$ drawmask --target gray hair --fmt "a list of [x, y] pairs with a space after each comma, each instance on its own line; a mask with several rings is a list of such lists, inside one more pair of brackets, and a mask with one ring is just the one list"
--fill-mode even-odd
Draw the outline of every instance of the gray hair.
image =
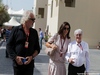
[[33, 12], [29, 10], [27, 11], [25, 11], [22, 17], [20, 22], [21, 24], [25, 24], [25, 20], [26, 21], [30, 18], [30, 14], [33, 14]]
[[76, 36], [76, 34], [83, 34], [82, 30], [80, 29], [76, 29], [74, 32], [74, 36]]

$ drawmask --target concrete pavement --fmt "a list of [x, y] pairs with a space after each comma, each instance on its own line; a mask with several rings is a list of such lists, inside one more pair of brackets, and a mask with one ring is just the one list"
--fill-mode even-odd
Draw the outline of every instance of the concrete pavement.
[[[49, 58], [45, 53], [44, 51], [45, 47], [43, 44], [43, 48], [40, 53], [35, 59], [35, 64], [34, 75], [47, 75], [48, 71], [48, 64]], [[5, 58], [5, 48], [6, 50], [5, 46], [5, 42], [3, 42], [0, 48], [0, 60], [1, 58], [0, 63], [0, 75], [13, 75], [13, 73], [12, 62], [10, 58]], [[100, 62], [100, 50], [95, 49], [91, 49], [89, 50], [90, 52], [90, 59], [91, 63], [90, 70], [91, 74], [89, 75], [100, 75], [97, 73], [100, 73], [100, 64], [99, 66]], [[69, 64], [66, 64], [66, 68], [68, 65]]]

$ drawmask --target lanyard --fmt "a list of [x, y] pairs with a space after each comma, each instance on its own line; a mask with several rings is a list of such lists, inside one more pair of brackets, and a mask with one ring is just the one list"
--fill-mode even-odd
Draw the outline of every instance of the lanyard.
[[30, 34], [29, 30], [26, 30], [23, 26], [24, 31], [26, 35], [26, 42], [28, 42], [29, 34]]
[[26, 35], [26, 41], [28, 41], [29, 35], [30, 34], [29, 31]]
[[29, 31], [26, 35], [26, 37], [25, 48], [28, 48], [28, 44], [29, 44], [28, 40], [29, 36]]
[[62, 52], [65, 41], [65, 38], [63, 43], [62, 44], [62, 39], [60, 37], [61, 45], [61, 50], [60, 51]]
[[63, 54], [63, 52], [62, 52], [65, 41], [65, 38], [63, 43], [62, 44], [62, 39], [60, 37], [61, 45], [60, 56], [61, 58]]

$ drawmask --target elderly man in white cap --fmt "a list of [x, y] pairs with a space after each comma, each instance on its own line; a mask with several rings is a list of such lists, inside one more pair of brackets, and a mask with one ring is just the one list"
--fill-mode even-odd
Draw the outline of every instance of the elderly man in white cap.
[[74, 31], [74, 35], [76, 40], [71, 42], [68, 46], [68, 51], [65, 57], [68, 62], [69, 62], [68, 69], [68, 75], [81, 75], [82, 74], [83, 75], [83, 73], [87, 73], [84, 75], [88, 75], [90, 65], [89, 52], [89, 48], [87, 43], [83, 41], [82, 42], [82, 37], [83, 33], [81, 29], [78, 29]]

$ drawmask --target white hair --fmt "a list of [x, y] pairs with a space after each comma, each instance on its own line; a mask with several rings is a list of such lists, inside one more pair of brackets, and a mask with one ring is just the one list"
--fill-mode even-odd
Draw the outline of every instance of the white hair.
[[21, 24], [25, 24], [25, 20], [26, 21], [30, 18], [30, 14], [33, 14], [33, 12], [28, 10], [29, 11], [25, 11], [22, 17], [20, 22]]
[[76, 34], [82, 34], [83, 33], [81, 29], [76, 29], [74, 32], [74, 36], [76, 36]]

